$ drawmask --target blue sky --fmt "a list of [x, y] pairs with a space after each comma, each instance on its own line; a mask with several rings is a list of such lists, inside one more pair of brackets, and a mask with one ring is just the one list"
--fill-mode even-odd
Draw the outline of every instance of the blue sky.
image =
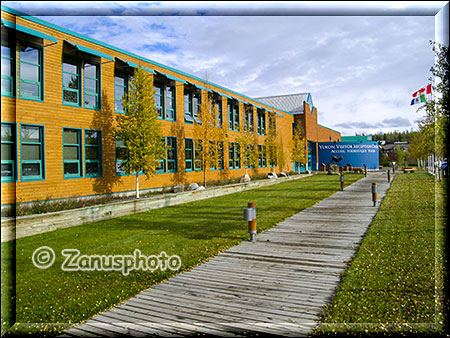
[[430, 78], [434, 58], [429, 41], [435, 39], [435, 19], [432, 14], [444, 6], [446, 2], [231, 2], [109, 2], [93, 1], [37, 2], [3, 1], [4, 5], [39, 17], [44, 20], [148, 58], [252, 97], [311, 92], [314, 103], [319, 112], [319, 123], [342, 132], [342, 135], [367, 134], [383, 131], [416, 129], [416, 121], [424, 112], [417, 112], [417, 105], [410, 106], [412, 93], [425, 86]]

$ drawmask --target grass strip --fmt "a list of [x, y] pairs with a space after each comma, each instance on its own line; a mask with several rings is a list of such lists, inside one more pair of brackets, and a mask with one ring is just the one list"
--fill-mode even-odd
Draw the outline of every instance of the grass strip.
[[331, 304], [326, 308], [319, 326], [311, 336], [334, 335], [401, 334], [412, 333], [435, 334], [443, 333], [441, 301], [438, 299], [443, 289], [443, 279], [442, 275], [443, 265], [442, 242], [443, 228], [443, 189], [439, 185], [436, 191], [434, 176], [424, 173], [397, 175], [386, 196], [356, 255], [342, 278], [342, 282]]
[[[1, 244], [2, 256], [2, 299], [15, 301], [16, 306], [9, 311], [3, 311], [7, 305], [2, 302], [2, 331], [12, 322], [18, 323], [9, 331], [15, 333], [30, 332], [48, 335], [58, 333], [69, 324], [81, 322], [144, 290], [173, 276], [177, 272], [157, 270], [153, 272], [133, 271], [125, 275], [118, 271], [62, 271], [61, 266], [64, 260], [60, 252], [64, 249], [77, 249], [84, 255], [130, 255], [137, 248], [146, 256], [157, 255], [164, 251], [169, 255], [179, 255], [182, 262], [181, 271], [189, 269], [248, 238], [247, 223], [243, 219], [243, 209], [250, 202], [256, 202], [258, 231], [267, 230], [286, 218], [303, 210], [336, 192], [340, 189], [339, 176], [319, 174], [309, 177], [233, 194], [150, 211], [109, 220], [92, 223], [32, 236]], [[31, 259], [34, 251], [41, 246], [49, 246], [57, 255], [53, 265], [47, 269], [39, 269], [34, 266]], [[364, 176], [359, 174], [346, 174], [345, 184], [349, 185]]]

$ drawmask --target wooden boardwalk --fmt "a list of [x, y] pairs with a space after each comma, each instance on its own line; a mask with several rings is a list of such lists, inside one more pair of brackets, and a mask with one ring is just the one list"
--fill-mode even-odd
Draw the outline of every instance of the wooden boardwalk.
[[371, 198], [371, 182], [378, 182], [378, 201], [382, 200], [389, 185], [384, 171], [369, 173], [367, 177], [309, 208], [285, 220], [272, 229], [257, 235], [255, 243], [244, 242], [222, 253], [190, 271], [179, 274], [162, 283], [142, 292], [112, 309], [97, 315], [83, 323], [64, 332], [61, 336], [134, 336], [138, 337], [153, 336], [188, 336], [205, 334], [220, 336], [242, 336], [250, 334], [289, 336], [306, 336], [316, 325], [323, 306], [331, 301], [339, 282], [339, 277], [354, 254], [378, 209], [379, 203], [374, 207]]

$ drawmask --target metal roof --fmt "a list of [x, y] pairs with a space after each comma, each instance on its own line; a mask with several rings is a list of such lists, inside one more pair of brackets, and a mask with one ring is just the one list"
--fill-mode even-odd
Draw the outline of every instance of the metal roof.
[[273, 106], [282, 110], [287, 111], [293, 114], [304, 114], [304, 107], [303, 103], [306, 102], [312, 107], [313, 106], [312, 102], [311, 93], [299, 93], [297, 94], [278, 95], [276, 96], [265, 97], [255, 98], [259, 101], [269, 105]]

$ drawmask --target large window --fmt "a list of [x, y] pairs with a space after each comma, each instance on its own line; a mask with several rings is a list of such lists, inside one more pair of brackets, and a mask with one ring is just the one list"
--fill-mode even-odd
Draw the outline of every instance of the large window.
[[125, 144], [123, 140], [117, 139], [115, 141], [116, 169], [116, 175], [126, 175], [124, 170], [122, 166], [122, 162], [128, 158], [128, 149]]
[[262, 168], [266, 168], [267, 166], [267, 161], [266, 146], [262, 145], [258, 145], [259, 167]]
[[98, 177], [102, 176], [102, 145], [101, 141], [102, 139], [102, 135], [101, 131], [95, 130], [85, 130], [85, 138], [84, 136], [85, 144], [85, 167], [86, 177]]
[[63, 170], [64, 178], [77, 178], [82, 177], [82, 162], [81, 158], [82, 153], [81, 136], [81, 130], [79, 129], [63, 128]]
[[228, 105], [228, 118], [229, 130], [238, 131], [240, 130], [239, 111], [239, 106], [237, 103], [233, 102], [229, 102]]
[[29, 45], [25, 45], [21, 44], [19, 56], [20, 68], [20, 94], [21, 98], [41, 100], [43, 99], [43, 66], [42, 68], [43, 60], [43, 52], [41, 48]]
[[222, 99], [220, 98], [218, 98], [214, 100], [214, 106], [218, 113], [218, 126], [222, 127], [223, 123], [223, 112], [222, 108], [223, 104], [222, 103]]
[[229, 169], [240, 169], [241, 166], [240, 161], [240, 145], [236, 142], [230, 142], [229, 145]]
[[164, 104], [163, 85], [156, 83], [154, 85], [155, 95], [154, 93], [155, 108], [159, 118], [162, 119], [164, 118]]
[[84, 63], [84, 106], [87, 108], [100, 109], [100, 66], [96, 64], [90, 63]]
[[166, 144], [168, 147], [166, 155], [166, 157], [158, 161], [156, 168], [157, 173], [173, 173], [177, 172], [177, 141], [176, 137], [166, 137], [165, 140]]
[[166, 109], [165, 113], [166, 113], [165, 119], [167, 120], [174, 121], [176, 120], [176, 104], [175, 87], [170, 85], [166, 85], [165, 90], [165, 97]]
[[64, 56], [63, 65], [63, 103], [67, 104], [79, 106], [81, 101], [80, 84], [80, 66], [79, 61], [74, 58], [71, 58], [67, 56]]
[[123, 73], [117, 72], [115, 73], [114, 82], [114, 96], [115, 108], [114, 108], [116, 113], [124, 113], [124, 109], [121, 101], [123, 97], [128, 91], [128, 76]]
[[194, 143], [192, 139], [185, 139], [185, 169], [188, 173], [189, 172], [194, 170]]
[[189, 123], [193, 123], [195, 118], [195, 122], [200, 122], [198, 118], [199, 109], [200, 109], [201, 100], [200, 98], [201, 96], [199, 92], [185, 92], [184, 97], [184, 116], [185, 122]]
[[257, 131], [258, 135], [265, 135], [266, 133], [266, 116], [264, 110], [258, 109], [257, 112]]
[[[211, 156], [212, 159], [217, 159], [217, 164], [213, 163], [211, 163], [210, 168], [212, 170], [219, 170], [224, 169], [224, 155], [223, 142], [220, 142], [216, 148], [215, 144], [216, 141], [208, 141], [210, 142]], [[217, 155], [216, 153], [217, 150]]]
[[28, 125], [22, 124], [21, 127], [21, 172], [22, 180], [32, 180], [45, 178], [44, 169], [44, 130], [42, 126]]
[[244, 131], [245, 131], [249, 133], [253, 133], [254, 131], [254, 116], [253, 107], [251, 106], [245, 106], [244, 119]]
[[16, 180], [16, 133], [15, 124], [11, 123], [1, 123], [1, 181], [4, 182], [12, 181]]
[[1, 44], [1, 95], [10, 96], [15, 96], [15, 52], [14, 43], [6, 39], [2, 39]]

